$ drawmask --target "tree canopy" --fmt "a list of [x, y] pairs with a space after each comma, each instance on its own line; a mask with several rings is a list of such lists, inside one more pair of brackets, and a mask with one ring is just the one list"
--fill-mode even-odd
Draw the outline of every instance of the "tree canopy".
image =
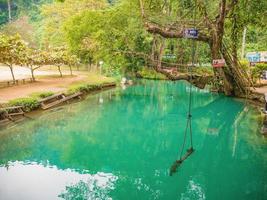
[[[97, 0], [66, 0], [62, 1], [42, 0], [27, 1], [23, 0], [14, 0], [10, 3], [16, 6], [19, 11], [20, 15], [30, 15], [29, 22], [34, 28], [34, 40], [28, 41], [34, 47], [41, 50], [55, 49], [65, 47], [70, 54], [75, 55], [86, 65], [98, 65], [100, 61], [104, 61], [104, 67], [107, 73], [128, 73], [135, 72], [143, 67], [156, 65], [159, 58], [163, 63], [185, 65], [190, 63], [191, 49], [189, 40], [183, 39], [183, 30], [194, 26], [194, 17], [196, 25], [200, 32], [198, 47], [197, 62], [201, 65], [206, 65], [214, 59], [221, 58], [223, 53], [222, 45], [227, 44], [227, 48], [234, 60], [241, 59], [241, 47], [242, 35], [246, 29], [246, 51], [258, 51], [267, 49], [266, 39], [267, 2], [260, 0], [198, 0], [194, 1], [186, 0], [123, 0], [117, 1]], [[214, 71], [230, 83], [234, 79], [230, 75], [235, 68], [222, 72]], [[2, 8], [6, 9], [6, 1], [1, 1]], [[140, 6], [141, 1], [143, 5], [143, 10]], [[27, 13], [26, 7], [30, 8]]]

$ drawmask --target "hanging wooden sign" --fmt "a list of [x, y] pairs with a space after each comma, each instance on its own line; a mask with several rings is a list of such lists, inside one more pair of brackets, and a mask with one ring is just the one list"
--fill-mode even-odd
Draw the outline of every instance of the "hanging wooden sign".
[[198, 30], [194, 28], [187, 28], [185, 29], [184, 30], [184, 36], [185, 38], [189, 38], [193, 39], [198, 38]]
[[217, 60], [213, 60], [212, 65], [214, 67], [224, 67], [225, 65], [225, 60], [223, 59], [215, 59]]

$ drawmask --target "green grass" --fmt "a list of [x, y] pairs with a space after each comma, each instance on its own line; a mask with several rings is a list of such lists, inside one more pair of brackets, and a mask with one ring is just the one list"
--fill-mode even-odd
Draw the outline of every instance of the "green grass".
[[199, 75], [207, 76], [208, 75], [212, 76], [214, 75], [213, 68], [211, 67], [206, 67], [200, 66], [202, 67], [197, 67], [193, 68], [193, 72]]
[[40, 99], [48, 97], [54, 95], [55, 93], [51, 91], [47, 91], [45, 92], [35, 92], [30, 95], [30, 97]]
[[116, 79], [109, 77], [102, 76], [98, 74], [94, 73], [85, 73], [86, 77], [84, 80], [76, 82], [68, 86], [67, 94], [72, 94], [78, 92], [88, 92], [96, 90], [101, 89], [104, 84], [115, 83], [116, 83]]
[[67, 92], [68, 96], [69, 94], [73, 94], [77, 92], [87, 92], [85, 93], [96, 90], [101, 89], [103, 84], [88, 84], [84, 83], [82, 84], [72, 85], [68, 88]]
[[103, 76], [99, 74], [93, 73], [87, 73], [86, 76], [87, 76], [86, 80], [82, 81], [85, 82], [88, 84], [93, 84], [91, 85], [98, 84], [112, 83], [116, 81], [115, 78]]
[[29, 97], [27, 98], [19, 98], [9, 101], [8, 104], [10, 106], [22, 106], [24, 110], [24, 111], [29, 112], [38, 108], [40, 104], [39, 103], [37, 99], [38, 98]]
[[62, 78], [59, 73], [57, 74], [43, 75], [38, 75], [34, 77], [37, 79], [49, 79], [56, 78], [54, 79], [63, 78], [67, 78], [74, 77], [77, 75], [74, 75], [70, 76], [72, 75], [67, 75], [63, 74]]
[[[93, 91], [98, 90], [102, 88], [104, 84], [112, 83], [116, 83], [116, 79], [99, 75], [100, 74], [90, 73], [84, 73], [85, 78], [83, 80], [74, 82], [68, 86], [66, 91], [64, 92], [68, 95], [78, 92], [85, 92], [87, 93]], [[38, 100], [44, 98], [54, 95], [54, 92], [48, 91], [44, 92], [37, 92], [33, 93], [28, 97], [15, 99], [8, 102], [8, 106], [22, 106], [24, 109], [24, 111], [29, 112], [38, 108], [39, 108], [40, 104], [39, 104]], [[66, 87], [66, 85], [65, 85], [61, 87]], [[47, 76], [50, 77], [52, 76]]]
[[142, 78], [147, 79], [163, 80], [166, 80], [167, 78], [166, 76], [162, 74], [157, 72], [153, 69], [150, 69], [146, 67], [145, 67], [143, 68], [141, 69], [143, 70], [138, 71], [138, 74], [141, 75]]

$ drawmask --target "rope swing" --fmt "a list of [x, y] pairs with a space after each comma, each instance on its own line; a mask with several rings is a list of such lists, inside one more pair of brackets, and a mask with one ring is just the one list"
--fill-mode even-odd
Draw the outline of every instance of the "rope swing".
[[[186, 126], [185, 130], [184, 135], [183, 143], [180, 152], [179, 157], [172, 165], [170, 169], [170, 176], [171, 176], [176, 172], [178, 167], [194, 152], [193, 144], [192, 127], [192, 83], [192, 79], [193, 73], [191, 68], [195, 66], [196, 48], [196, 41], [194, 38], [198, 37], [196, 36], [197, 35], [193, 36], [192, 35], [186, 36], [187, 33], [185, 33], [185, 37], [188, 38], [192, 39], [192, 66], [191, 64], [188, 68], [188, 71], [190, 75], [190, 82], [189, 99], [188, 110]], [[194, 29], [197, 34], [198, 34], [198, 32], [196, 28], [196, 6], [194, 6], [193, 16], [194, 22]], [[190, 142], [190, 146], [184, 154], [184, 151], [187, 139], [188, 131], [189, 132]]]

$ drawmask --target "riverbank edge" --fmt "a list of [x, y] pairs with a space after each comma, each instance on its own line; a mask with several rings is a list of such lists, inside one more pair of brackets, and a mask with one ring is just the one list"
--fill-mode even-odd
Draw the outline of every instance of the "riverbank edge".
[[[73, 99], [73, 100], [68, 101], [67, 104], [70, 104], [79, 101], [83, 101], [86, 97], [86, 96], [98, 93], [99, 92], [114, 88], [115, 88], [118, 86], [117, 82], [109, 82], [107, 83], [103, 83], [98, 85], [98, 87], [96, 87], [91, 90], [82, 90], [82, 88], [79, 92], [83, 93], [82, 94], [81, 96], [82, 98], [78, 100]], [[59, 105], [48, 109], [47, 110], [43, 110], [40, 105], [34, 109], [25, 112], [25, 117], [21, 118], [15, 120], [15, 122], [19, 122], [24, 120], [24, 118], [28, 118], [33, 119], [36, 115], [40, 116], [43, 112], [51, 110], [63, 105], [66, 105], [66, 103], [62, 103], [62, 104]], [[0, 122], [0, 127], [1, 129], [4, 128], [13, 123], [12, 121], [8, 121], [6, 122]], [[66, 94], [69, 91], [65, 91]]]
[[[255, 106], [255, 108], [259, 114], [259, 118], [260, 118], [259, 122], [262, 126], [266, 121], [267, 124], [267, 120], [266, 115], [265, 116], [261, 110], [264, 105], [263, 101], [259, 101], [259, 98], [252, 99], [248, 99], [241, 97], [229, 97], [231, 98], [240, 99], [238, 100], [246, 101], [251, 105]], [[82, 91], [82, 99], [78, 101], [82, 101], [84, 100], [86, 96], [98, 93], [99, 92], [118, 87], [119, 84], [116, 82], [108, 82], [110, 83], [105, 83], [99, 84], [99, 87], [97, 87], [92, 90], [88, 91], [84, 90], [80, 90], [81, 93]], [[26, 118], [33, 118], [37, 116], [39, 116], [45, 111], [54, 109], [59, 106], [57, 106], [51, 108], [46, 110], [41, 109], [41, 106], [38, 106], [38, 108], [32, 110], [25, 113]], [[205, 89], [197, 86], [199, 85], [196, 82], [192, 83], [189, 82], [189, 80], [183, 79], [179, 80], [173, 80], [176, 81], [186, 81], [190, 84], [192, 84], [196, 87], [200, 89]], [[6, 127], [13, 122], [9, 121], [7, 123], [3, 122], [1, 123], [0, 121], [0, 128], [2, 128]], [[152, 80], [165, 81], [171, 81], [168, 79], [163, 79], [137, 78], [140, 79]], [[258, 94], [260, 98], [264, 100], [264, 95]], [[67, 104], [72, 103], [77, 102], [77, 100], [73, 100]], [[209, 91], [209, 92], [214, 93], [219, 93], [214, 91], [210, 90]], [[66, 103], [65, 103], [58, 105], [60, 106], [65, 105], [66, 105]], [[263, 133], [261, 134], [266, 135], [267, 133]], [[20, 119], [16, 121], [20, 121], [22, 119]], [[203, 86], [202, 83], [201, 86]]]

